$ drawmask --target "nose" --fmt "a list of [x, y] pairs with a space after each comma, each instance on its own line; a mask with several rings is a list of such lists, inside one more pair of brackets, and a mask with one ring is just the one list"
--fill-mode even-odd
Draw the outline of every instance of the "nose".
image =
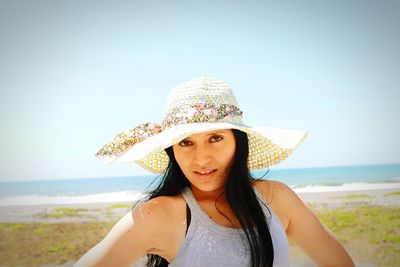
[[210, 163], [211, 159], [211, 150], [205, 145], [196, 145], [194, 152], [193, 163], [198, 166], [201, 167], [207, 166]]

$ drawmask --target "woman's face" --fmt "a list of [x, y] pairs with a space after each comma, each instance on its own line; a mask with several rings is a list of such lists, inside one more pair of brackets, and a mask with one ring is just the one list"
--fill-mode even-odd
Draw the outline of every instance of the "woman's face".
[[233, 131], [229, 129], [224, 129], [220, 130], [215, 130], [191, 135], [174, 145], [173, 146], [174, 155], [180, 167], [184, 174], [193, 186], [198, 190], [210, 192], [222, 189], [224, 185], [231, 166], [234, 160], [236, 145]]

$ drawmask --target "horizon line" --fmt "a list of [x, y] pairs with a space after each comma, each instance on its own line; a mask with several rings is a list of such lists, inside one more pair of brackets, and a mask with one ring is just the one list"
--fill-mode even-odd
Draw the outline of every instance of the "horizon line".
[[[132, 175], [110, 176], [100, 176], [96, 177], [92, 176], [85, 177], [53, 178], [42, 178], [36, 179], [38, 178], [26, 179], [3, 179], [5, 180], [0, 179], [0, 183], [15, 182], [30, 182], [51, 181], [74, 180], [80, 180], [99, 179], [120, 178], [137, 177], [158, 176], [162, 176], [162, 174], [154, 174], [148, 173], [150, 174]], [[308, 167], [278, 168], [274, 168], [274, 170], [292, 170], [315, 169], [333, 168], [354, 167], [361, 167], [372, 166], [395, 165], [400, 165], [400, 162], [396, 162], [392, 163], [384, 163], [364, 164], [342, 165], [320, 166]], [[252, 172], [267, 170], [268, 168], [259, 170], [251, 171]], [[270, 167], [269, 170], [273, 170]]]

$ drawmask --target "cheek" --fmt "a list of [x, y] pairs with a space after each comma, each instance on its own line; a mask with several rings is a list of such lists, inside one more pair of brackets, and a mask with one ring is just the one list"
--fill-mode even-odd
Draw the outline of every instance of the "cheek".
[[176, 157], [177, 162], [182, 172], [189, 181], [193, 181], [191, 179], [192, 176], [191, 163], [187, 156], [184, 156], [180, 155], [183, 157]]
[[188, 156], [183, 153], [179, 152], [179, 150], [174, 150], [174, 155], [177, 162], [182, 171], [185, 173], [185, 171], [188, 167], [190, 163], [190, 160]]
[[235, 147], [230, 147], [226, 149], [225, 149], [219, 153], [219, 156], [218, 156], [220, 163], [221, 164], [225, 166], [226, 166], [227, 170], [231, 166], [234, 160], [235, 154]]

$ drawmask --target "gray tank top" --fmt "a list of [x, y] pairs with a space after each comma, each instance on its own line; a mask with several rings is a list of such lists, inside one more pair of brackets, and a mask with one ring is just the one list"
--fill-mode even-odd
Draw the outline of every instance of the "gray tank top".
[[[191, 189], [187, 186], [182, 194], [191, 211], [191, 222], [177, 256], [168, 266], [175, 267], [209, 267], [218, 266], [241, 267], [250, 266], [251, 261], [250, 250], [243, 229], [239, 228], [231, 228], [219, 225], [209, 218], [205, 211], [201, 207], [193, 195]], [[256, 188], [254, 188], [258, 199], [263, 210], [269, 226], [274, 250], [274, 261], [273, 266], [278, 267], [289, 266], [289, 245], [285, 231], [281, 223], [271, 208], [267, 209], [264, 205], [268, 206], [262, 198]]]

